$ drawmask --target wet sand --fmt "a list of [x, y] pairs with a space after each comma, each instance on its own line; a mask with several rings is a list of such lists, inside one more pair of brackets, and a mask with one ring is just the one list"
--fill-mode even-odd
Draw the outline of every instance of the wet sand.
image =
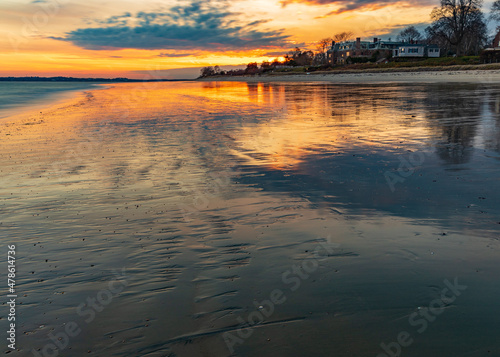
[[[195, 83], [120, 84], [86, 93], [52, 109], [13, 118], [0, 125], [0, 203], [2, 244], [17, 244], [19, 302], [18, 355], [27, 356], [52, 344], [51, 334], [61, 334], [69, 322], [76, 322], [81, 330], [60, 352], [60, 356], [309, 356], [372, 357], [385, 353], [380, 344], [396, 342], [401, 331], [408, 331], [413, 342], [404, 349], [404, 356], [482, 356], [500, 354], [498, 335], [500, 192], [496, 189], [500, 175], [500, 86], [475, 84], [339, 85], [324, 83]], [[456, 280], [467, 288], [442, 301], [443, 289]], [[101, 299], [97, 306], [88, 303], [88, 298]], [[428, 321], [421, 312], [432, 313]]]

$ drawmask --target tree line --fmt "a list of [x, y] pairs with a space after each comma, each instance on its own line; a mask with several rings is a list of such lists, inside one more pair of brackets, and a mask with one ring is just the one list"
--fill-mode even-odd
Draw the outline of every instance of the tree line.
[[[471, 55], [479, 55], [489, 42], [487, 24], [487, 20], [500, 21], [500, 0], [496, 0], [492, 5], [489, 18], [482, 12], [483, 0], [441, 0], [440, 6], [433, 9], [430, 15], [432, 22], [422, 33], [414, 26], [410, 26], [402, 30], [397, 37], [398, 42], [437, 44], [441, 49], [441, 53], [447, 56], [454, 55], [458, 56]], [[263, 73], [280, 67], [311, 66], [327, 66], [327, 52], [330, 48], [332, 41], [341, 42], [353, 40], [354, 33], [350, 31], [345, 31], [319, 41], [316, 45], [316, 52], [309, 50], [303, 50], [298, 47], [284, 55], [284, 61], [275, 60], [271, 62], [265, 61], [259, 66], [256, 62], [248, 64], [246, 69], [227, 71], [222, 71], [218, 66], [202, 68], [201, 77], [216, 75], [238, 75]]]

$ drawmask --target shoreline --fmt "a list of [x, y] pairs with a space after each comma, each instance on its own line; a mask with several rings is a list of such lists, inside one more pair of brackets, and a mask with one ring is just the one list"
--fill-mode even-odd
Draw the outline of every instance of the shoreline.
[[[322, 71], [307, 73], [274, 73], [258, 75], [234, 76], [218, 76], [197, 79], [192, 82], [235, 82], [258, 83], [307, 83], [356, 84], [381, 84], [388, 83], [407, 84], [430, 83], [428, 84], [451, 83], [500, 84], [500, 69], [496, 65], [494, 69], [461, 69], [424, 67], [417, 69], [413, 68], [356, 70], [334, 71]], [[31, 99], [12, 107], [0, 109], [0, 125], [14, 122], [38, 115], [42, 112], [47, 112], [59, 109], [63, 106], [80, 101], [85, 98], [87, 92], [106, 89], [111, 87], [111, 83], [93, 83], [86, 87], [55, 91], [40, 98]]]
[[[419, 71], [414, 68], [381, 69], [338, 71], [328, 71], [305, 73], [279, 73], [231, 77], [227, 76], [221, 76], [197, 79], [201, 82], [262, 82], [266, 83], [275, 82], [320, 82], [361, 84], [366, 83], [406, 83], [410, 84], [415, 83], [476, 83], [493, 84], [500, 83], [500, 68], [490, 69], [461, 69], [457, 68], [441, 69], [433, 69], [433, 67], [422, 67]], [[464, 66], [456, 66], [461, 68]]]
[[24, 102], [14, 106], [0, 109], [0, 124], [4, 124], [11, 123], [31, 117], [35, 115], [39, 115], [43, 112], [50, 112], [59, 109], [64, 106], [79, 102], [85, 98], [87, 92], [109, 88], [110, 86], [106, 84], [94, 83], [87, 87], [67, 89], [54, 91], [39, 98], [32, 98], [28, 99]]

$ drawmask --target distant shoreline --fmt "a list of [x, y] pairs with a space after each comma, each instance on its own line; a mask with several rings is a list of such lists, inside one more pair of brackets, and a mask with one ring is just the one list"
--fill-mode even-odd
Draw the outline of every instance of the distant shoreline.
[[295, 72], [291, 73], [278, 72], [258, 75], [234, 76], [217, 76], [197, 79], [198, 81], [209, 82], [237, 81], [244, 82], [303, 82], [312, 81], [340, 83], [399, 82], [403, 83], [430, 82], [438, 83], [441, 82], [465, 82], [488, 83], [500, 83], [500, 64], [492, 64], [490, 65], [466, 65], [452, 66], [407, 68], [379, 68], [356, 70], [344, 70], [322, 71], [307, 73], [299, 73]]
[[0, 77], [0, 82], [76, 82], [103, 83], [103, 84], [110, 83], [130, 83], [153, 82], [173, 82], [188, 81], [192, 81], [195, 79], [140, 79], [118, 78], [86, 78], [64, 77]]

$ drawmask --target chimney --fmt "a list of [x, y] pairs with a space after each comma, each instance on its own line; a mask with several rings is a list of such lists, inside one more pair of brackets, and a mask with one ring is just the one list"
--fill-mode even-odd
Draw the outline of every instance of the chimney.
[[356, 48], [359, 49], [361, 48], [361, 38], [357, 37], [359, 38], [356, 38]]
[[500, 30], [495, 37], [494, 41], [493, 42], [492, 47], [495, 48], [499, 46], [500, 42]]
[[378, 38], [374, 38], [374, 41], [372, 42], [377, 43], [379, 42], [379, 39]]

